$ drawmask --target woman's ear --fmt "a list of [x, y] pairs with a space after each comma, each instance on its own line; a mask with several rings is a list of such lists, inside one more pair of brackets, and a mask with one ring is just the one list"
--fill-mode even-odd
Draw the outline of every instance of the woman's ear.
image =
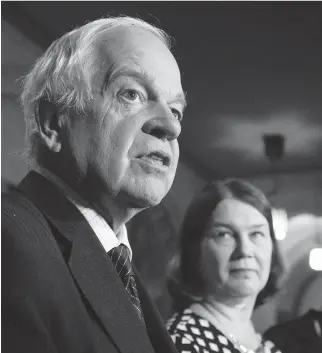
[[61, 150], [62, 146], [62, 129], [64, 121], [63, 115], [58, 112], [54, 104], [51, 103], [46, 100], [42, 99], [39, 103], [38, 109], [35, 113], [37, 123], [40, 136], [45, 145], [52, 151], [57, 153]]

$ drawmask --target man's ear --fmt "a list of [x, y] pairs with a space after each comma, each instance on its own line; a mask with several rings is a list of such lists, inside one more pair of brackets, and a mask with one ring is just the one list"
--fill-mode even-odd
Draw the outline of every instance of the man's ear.
[[50, 150], [54, 152], [59, 152], [62, 147], [62, 128], [64, 123], [64, 119], [63, 115], [59, 113], [57, 108], [51, 103], [46, 100], [42, 99], [39, 103], [38, 110], [35, 115], [41, 139]]

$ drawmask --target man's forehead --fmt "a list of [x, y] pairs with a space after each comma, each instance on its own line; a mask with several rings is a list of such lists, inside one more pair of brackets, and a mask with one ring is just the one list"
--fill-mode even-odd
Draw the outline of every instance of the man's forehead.
[[113, 83], [119, 79], [125, 78], [129, 78], [134, 80], [144, 85], [144, 86], [148, 86], [158, 92], [158, 94], [165, 96], [174, 101], [179, 101], [184, 108], [186, 105], [186, 98], [181, 86], [181, 80], [177, 81], [173, 80], [170, 81], [164, 80], [164, 75], [159, 75], [154, 71], [149, 71], [140, 65], [139, 61], [135, 60], [135, 58], [123, 58], [122, 63], [114, 62], [110, 65], [106, 74], [106, 86]]
[[128, 50], [133, 50], [142, 44], [143, 45], [147, 44], [147, 43], [165, 47], [169, 50], [163, 40], [151, 31], [145, 28], [135, 25], [131, 26], [119, 25], [109, 29], [103, 34], [100, 39], [100, 44], [108, 44], [105, 49], [107, 50], [111, 49], [112, 51], [117, 50], [124, 51]]
[[102, 57], [100, 74], [105, 76], [103, 86], [106, 87], [110, 83], [122, 77], [131, 77], [135, 79], [151, 86], [160, 93], [174, 100], [179, 100], [182, 105], [186, 105], [185, 95], [182, 89], [180, 71], [174, 57], [163, 41], [154, 34], [143, 28], [134, 27], [132, 28], [117, 27], [108, 32], [101, 44], [100, 54]]

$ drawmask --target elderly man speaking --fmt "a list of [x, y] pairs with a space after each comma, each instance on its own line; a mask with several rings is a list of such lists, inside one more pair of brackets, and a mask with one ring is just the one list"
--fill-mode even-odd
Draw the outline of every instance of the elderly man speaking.
[[127, 353], [174, 352], [174, 348], [159, 316], [131, 264], [132, 255], [125, 226], [126, 222], [143, 209], [158, 204], [171, 188], [176, 171], [179, 152], [177, 139], [180, 133], [185, 100], [178, 66], [170, 51], [170, 41], [165, 32], [141, 20], [127, 17], [98, 19], [72, 31], [55, 41], [38, 61], [25, 80], [22, 99], [27, 126], [29, 154], [33, 163], [32, 170], [13, 192], [2, 198], [2, 350], [7, 353], [112, 353], [116, 352]]

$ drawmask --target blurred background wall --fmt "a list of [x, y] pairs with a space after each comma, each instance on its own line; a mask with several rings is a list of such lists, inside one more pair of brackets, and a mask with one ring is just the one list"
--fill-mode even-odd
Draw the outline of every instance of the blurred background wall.
[[21, 78], [30, 70], [38, 56], [44, 51], [31, 41], [17, 29], [2, 19], [1, 24], [1, 85], [1, 147], [2, 151], [1, 166], [2, 187], [5, 187], [7, 182], [17, 183], [27, 171], [27, 165], [24, 153], [25, 145], [24, 141], [25, 137], [25, 125], [22, 110], [20, 104], [19, 97], [21, 90]]

